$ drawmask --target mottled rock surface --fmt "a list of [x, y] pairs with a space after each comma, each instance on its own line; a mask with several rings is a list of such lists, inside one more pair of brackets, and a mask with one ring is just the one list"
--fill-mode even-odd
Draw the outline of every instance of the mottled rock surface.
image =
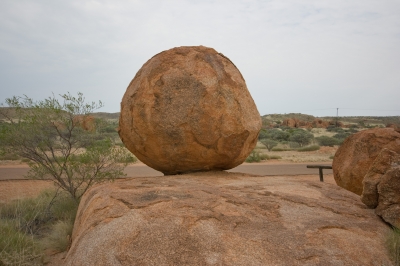
[[126, 147], [141, 161], [153, 168], [166, 174], [175, 174], [189, 172], [213, 170], [223, 170], [235, 167], [243, 162], [255, 146], [261, 125], [261, 119], [254, 102], [238, 69], [228, 58], [211, 48], [198, 46], [196, 47], [178, 47], [160, 53], [156, 55], [143, 65], [128, 87], [121, 103], [121, 111], [119, 123], [119, 134]]
[[71, 246], [64, 265], [328, 265], [394, 265], [388, 257], [384, 244], [385, 235], [390, 229], [371, 209], [367, 209], [360, 201], [358, 196], [337, 186], [317, 181], [302, 181], [297, 177], [264, 177], [222, 172], [206, 172], [163, 177], [141, 178], [121, 180], [108, 184], [97, 185], [90, 189], [82, 198], [75, 223]]
[[400, 165], [395, 164], [385, 173], [378, 184], [378, 188], [379, 200], [377, 208], [375, 210], [376, 214], [380, 216], [387, 222], [400, 229]]
[[390, 128], [375, 128], [372, 129], [361, 131], [348, 137], [338, 149], [334, 157], [332, 166], [335, 180], [338, 185], [359, 195], [362, 195], [363, 186], [362, 182], [372, 164], [383, 148], [387, 148], [395, 152], [400, 153], [400, 133]]
[[[388, 149], [384, 148], [377, 157], [372, 164], [364, 178], [362, 182], [363, 186], [363, 190], [361, 196], [361, 201], [365, 204], [370, 208], [376, 208], [378, 204], [378, 189], [377, 187], [383, 176], [394, 164], [399, 165], [400, 163], [400, 154]], [[400, 194], [400, 189], [398, 193]]]

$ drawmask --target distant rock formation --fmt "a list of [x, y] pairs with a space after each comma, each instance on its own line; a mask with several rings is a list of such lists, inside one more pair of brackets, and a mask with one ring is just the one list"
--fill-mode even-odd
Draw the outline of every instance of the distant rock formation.
[[82, 199], [79, 207], [72, 237], [72, 244], [65, 261], [65, 265], [248, 265], [392, 265], [385, 248], [385, 235], [391, 230], [370, 210], [365, 208], [358, 196], [334, 185], [317, 181], [308, 181], [300, 180], [296, 177], [265, 177], [223, 172], [207, 172], [165, 177], [161, 179], [157, 177], [127, 179], [95, 186], [86, 192]]
[[385, 147], [395, 152], [400, 153], [400, 133], [390, 128], [375, 128], [372, 129], [361, 131], [348, 137], [339, 148], [334, 157], [332, 166], [335, 180], [338, 185], [361, 196], [363, 190], [363, 186], [362, 182], [364, 178], [374, 161]]
[[212, 49], [202, 46], [193, 47], [178, 47], [160, 53], [156, 55], [143, 65], [128, 87], [121, 103], [121, 111], [119, 123], [119, 134], [126, 147], [141, 161], [151, 167], [168, 175], [199, 171], [230, 169], [240, 164], [245, 160], [257, 143], [258, 134], [261, 128], [261, 119], [254, 102], [238, 69], [228, 58]]
[[320, 119], [315, 119], [311, 122], [312, 121], [306, 121], [295, 118], [289, 118], [284, 120], [283, 119], [282, 125], [289, 127], [296, 128], [326, 128], [329, 126], [345, 127], [343, 123], [339, 121], [338, 122], [334, 121], [328, 121]]

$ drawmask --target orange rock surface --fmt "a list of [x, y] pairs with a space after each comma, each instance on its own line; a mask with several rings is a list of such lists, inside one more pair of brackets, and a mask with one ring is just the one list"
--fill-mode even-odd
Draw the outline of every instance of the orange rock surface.
[[332, 166], [335, 180], [338, 185], [361, 196], [363, 190], [363, 186], [362, 182], [372, 164], [384, 147], [387, 148], [395, 152], [400, 153], [400, 133], [390, 128], [375, 128], [373, 129], [365, 130], [349, 136], [338, 149], [334, 157]]
[[379, 200], [377, 208], [375, 209], [375, 213], [380, 216], [387, 222], [395, 227], [400, 228], [400, 164], [392, 164], [392, 166], [382, 177], [377, 187], [378, 188]]
[[299, 177], [277, 176], [264, 177], [219, 171], [170, 176], [127, 179], [94, 186], [84, 194], [81, 200], [72, 236], [72, 244], [65, 261], [63, 265], [243, 265], [392, 265], [385, 246], [385, 237], [390, 229], [371, 209], [367, 209], [360, 201], [358, 196], [335, 185], [321, 182], [300, 180]]
[[160, 53], [156, 55], [143, 65], [129, 85], [121, 103], [121, 111], [119, 123], [119, 134], [126, 147], [141, 161], [153, 168], [166, 174], [176, 174], [188, 172], [229, 169], [241, 164], [256, 145], [258, 134], [261, 127], [261, 119], [254, 102], [246, 86], [245, 81], [237, 68], [228, 58], [211, 48], [198, 46], [194, 47], [178, 47]]
[[[361, 201], [370, 208], [377, 208], [379, 196], [377, 187], [385, 173], [395, 164], [400, 165], [400, 154], [388, 149], [384, 148], [379, 154], [372, 164], [364, 178], [362, 182], [363, 186], [363, 190], [361, 196]], [[400, 195], [400, 189], [399, 192]]]

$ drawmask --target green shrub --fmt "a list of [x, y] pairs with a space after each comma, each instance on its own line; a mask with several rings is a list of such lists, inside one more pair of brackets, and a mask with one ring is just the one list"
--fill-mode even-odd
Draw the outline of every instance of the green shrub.
[[21, 158], [17, 155], [3, 152], [0, 151], [0, 160], [17, 160]]
[[260, 162], [261, 160], [265, 160], [269, 157], [268, 156], [257, 151], [253, 150], [250, 154], [246, 159], [245, 161], [249, 163], [256, 162]]
[[122, 146], [118, 145], [117, 147], [116, 145], [116, 149], [118, 149], [119, 157], [117, 161], [119, 163], [125, 163], [123, 164], [133, 163], [137, 162], [137, 158], [124, 146]]
[[315, 151], [320, 149], [320, 146], [316, 145], [310, 145], [312, 146], [308, 146], [297, 149], [297, 151], [302, 152], [311, 151]]
[[297, 149], [301, 147], [299, 143], [295, 142], [290, 142], [288, 143], [290, 148], [293, 149]]
[[262, 139], [271, 139], [277, 141], [286, 141], [289, 139], [290, 135], [288, 132], [283, 131], [279, 129], [274, 128], [272, 129], [262, 129], [260, 132], [259, 137], [260, 141]]
[[44, 224], [51, 220], [51, 216], [49, 214], [48, 208], [51, 201], [52, 197], [48, 191], [44, 191], [36, 198], [30, 198], [18, 200], [15, 200], [1, 207], [0, 212], [0, 219], [3, 220], [5, 219], [11, 221], [17, 230], [18, 230], [22, 233], [33, 235], [38, 235], [40, 232]]
[[38, 264], [42, 265], [41, 261], [44, 259], [44, 255], [43, 249], [49, 248], [60, 251], [64, 251], [68, 248], [75, 218], [79, 202], [72, 198], [66, 191], [44, 190], [38, 197], [25, 199], [15, 200], [0, 206], [0, 265], [34, 265]]
[[348, 136], [353, 135], [349, 132], [345, 131], [338, 133], [333, 136], [333, 138], [339, 139], [343, 139], [343, 140], [347, 138]]
[[262, 139], [260, 142], [269, 150], [267, 151], [271, 151], [271, 149], [278, 145], [278, 142], [271, 139]]
[[289, 138], [290, 141], [293, 142], [297, 143], [300, 147], [310, 144], [314, 137], [314, 135], [310, 132], [301, 129], [293, 132]]
[[315, 138], [320, 146], [328, 146], [333, 147], [334, 145], [338, 145], [339, 143], [338, 139], [332, 137], [324, 136], [320, 136]]
[[337, 127], [334, 125], [330, 125], [325, 129], [329, 132], [341, 132], [345, 130], [341, 129], [343, 128]]
[[13, 224], [13, 222], [5, 219], [0, 219], [0, 265], [42, 265], [41, 261], [43, 256], [32, 236], [23, 233], [17, 230]]
[[393, 228], [389, 234], [386, 241], [386, 244], [390, 254], [395, 263], [396, 266], [400, 266], [400, 229], [396, 228]]

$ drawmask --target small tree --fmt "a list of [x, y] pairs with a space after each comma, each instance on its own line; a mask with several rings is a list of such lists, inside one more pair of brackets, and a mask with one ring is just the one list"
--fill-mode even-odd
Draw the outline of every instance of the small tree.
[[311, 143], [311, 142], [314, 137], [315, 136], [311, 133], [301, 129], [293, 132], [289, 139], [291, 141], [299, 144], [300, 147], [302, 147]]
[[124, 175], [123, 170], [126, 164], [126, 158], [131, 155], [120, 147], [115, 146], [111, 139], [102, 137], [96, 130], [85, 130], [81, 124], [89, 115], [92, 111], [104, 106], [101, 102], [86, 103], [82, 93], [78, 93], [77, 98], [68, 94], [61, 95], [61, 102], [53, 96], [41, 101], [35, 102], [26, 96], [9, 98], [5, 100], [10, 108], [2, 108], [0, 112], [8, 123], [0, 129], [0, 146], [5, 152], [16, 154], [21, 157], [28, 159], [30, 168], [27, 178], [40, 179], [51, 178], [57, 186], [66, 191], [77, 201], [91, 185]]
[[326, 136], [319, 136], [321, 137], [316, 137], [316, 139], [319, 145], [322, 146], [328, 146], [332, 147], [339, 144], [339, 141], [336, 139], [332, 137]]
[[260, 142], [264, 145], [265, 145], [269, 152], [270, 150], [271, 152], [271, 149], [278, 145], [278, 142], [275, 141], [271, 139], [262, 139]]

